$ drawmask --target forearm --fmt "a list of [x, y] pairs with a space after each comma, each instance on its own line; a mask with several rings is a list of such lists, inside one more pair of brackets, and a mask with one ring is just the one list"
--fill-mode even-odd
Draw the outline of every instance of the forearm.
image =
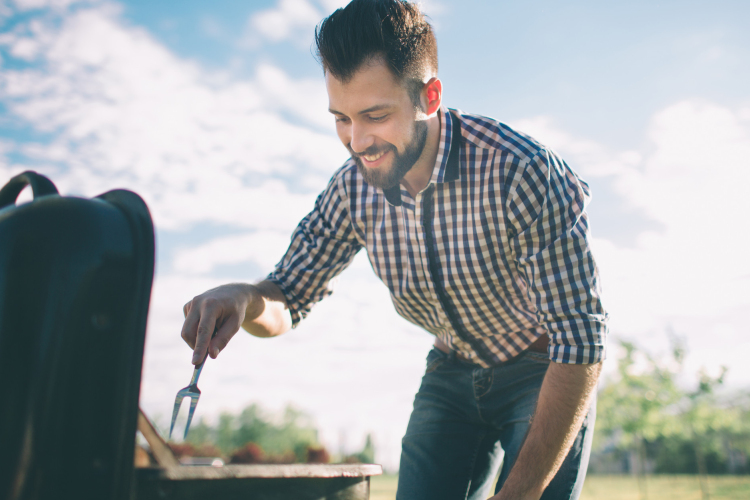
[[257, 337], [271, 337], [279, 335], [290, 329], [292, 325], [291, 317], [285, 296], [276, 284], [270, 281], [263, 281], [255, 285], [247, 285], [248, 302], [242, 327], [248, 332]]
[[196, 365], [203, 363], [206, 353], [215, 359], [242, 326], [253, 335], [261, 337], [269, 337], [278, 335], [288, 330], [291, 326], [291, 318], [285, 298], [280, 289], [273, 282], [265, 281], [256, 285], [237, 283], [219, 286], [195, 297], [182, 308], [185, 315], [181, 336], [193, 350], [192, 363]]
[[525, 441], [514, 465], [501, 491], [491, 500], [538, 500], [560, 467], [572, 445], [586, 415], [595, 392], [602, 363], [590, 365], [575, 365], [551, 363], [543, 381], [536, 409]]

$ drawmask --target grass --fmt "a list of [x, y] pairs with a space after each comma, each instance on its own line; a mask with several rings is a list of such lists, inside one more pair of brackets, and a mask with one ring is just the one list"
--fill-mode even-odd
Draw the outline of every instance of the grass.
[[[646, 487], [648, 498], [656, 500], [702, 500], [698, 476], [692, 475], [655, 475], [646, 477]], [[640, 500], [637, 481], [633, 476], [597, 475], [592, 475], [587, 478], [580, 500], [608, 499], [615, 500]], [[712, 500], [743, 500], [750, 499], [750, 476], [710, 476], [708, 480], [709, 493]]]
[[396, 494], [398, 475], [394, 474], [386, 474], [378, 476], [372, 476], [370, 486], [370, 500], [394, 500]]
[[[635, 477], [624, 475], [589, 475], [586, 480], [580, 500], [640, 500], [638, 485]], [[693, 475], [654, 475], [647, 478], [647, 492], [649, 500], [701, 500], [701, 493], [698, 477]], [[750, 476], [709, 476], [709, 491], [711, 500], [745, 500], [750, 499]], [[372, 476], [370, 500], [394, 500], [397, 486], [397, 475]]]

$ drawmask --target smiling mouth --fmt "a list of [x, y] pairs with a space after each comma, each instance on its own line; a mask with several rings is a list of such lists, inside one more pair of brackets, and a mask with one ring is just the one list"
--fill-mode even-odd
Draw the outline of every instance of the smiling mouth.
[[379, 152], [372, 154], [362, 154], [358, 155], [361, 161], [369, 167], [373, 167], [380, 162], [383, 156], [389, 152], [389, 149], [386, 149]]
[[376, 161], [383, 156], [386, 152], [385, 150], [374, 155], [362, 155], [363, 158], [369, 162], [373, 162]]

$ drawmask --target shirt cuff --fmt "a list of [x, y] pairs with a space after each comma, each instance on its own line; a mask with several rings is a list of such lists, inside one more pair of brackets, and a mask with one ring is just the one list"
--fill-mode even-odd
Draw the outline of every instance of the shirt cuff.
[[270, 273], [265, 279], [274, 283], [280, 289], [286, 300], [288, 309], [290, 313], [292, 321], [292, 328], [296, 328], [303, 318], [303, 317], [298, 307], [296, 306], [297, 302], [295, 294], [273, 273]]
[[605, 345], [578, 346], [549, 344], [549, 354], [551, 361], [563, 364], [594, 364], [603, 361], [606, 357], [606, 349]]

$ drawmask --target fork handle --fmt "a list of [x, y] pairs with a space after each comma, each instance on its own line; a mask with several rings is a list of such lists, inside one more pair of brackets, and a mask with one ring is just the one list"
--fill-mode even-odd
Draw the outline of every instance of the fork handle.
[[196, 365], [189, 385], [197, 385], [198, 380], [200, 376], [201, 372], [207, 358], [203, 358], [205, 359], [198, 365]]

